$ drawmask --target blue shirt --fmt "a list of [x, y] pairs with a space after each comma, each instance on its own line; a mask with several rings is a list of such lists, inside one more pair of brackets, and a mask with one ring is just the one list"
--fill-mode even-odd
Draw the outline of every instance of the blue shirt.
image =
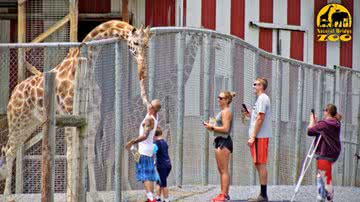
[[156, 163], [157, 168], [166, 168], [171, 166], [171, 163], [168, 152], [168, 146], [167, 142], [163, 139], [159, 139], [161, 140], [156, 140], [154, 143], [157, 145], [158, 149], [157, 154], [156, 152], [157, 165]]

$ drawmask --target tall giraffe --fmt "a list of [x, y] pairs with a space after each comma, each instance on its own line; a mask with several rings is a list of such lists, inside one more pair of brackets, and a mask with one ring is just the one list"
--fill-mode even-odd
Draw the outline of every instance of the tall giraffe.
[[[13, 91], [8, 104], [7, 112], [8, 124], [9, 128], [8, 141], [6, 146], [1, 149], [7, 160], [2, 162], [1, 168], [6, 168], [7, 172], [5, 188], [4, 194], [8, 196], [11, 192], [11, 186], [12, 168], [16, 153], [20, 145], [24, 143], [36, 129], [40, 126], [43, 121], [43, 93], [44, 95], [43, 82], [44, 78], [42, 74], [37, 74], [28, 78], [17, 85]], [[118, 37], [119, 39], [127, 41], [128, 46], [131, 53], [134, 57], [137, 63], [138, 71], [138, 76], [142, 84], [146, 77], [146, 66], [145, 53], [148, 46], [150, 35], [149, 28], [143, 29], [144, 28], [137, 29], [130, 25], [124, 22], [116, 20], [112, 20], [99, 25], [86, 36], [83, 42], [99, 39], [113, 37]], [[56, 98], [58, 104], [57, 113], [62, 114], [71, 114], [73, 109], [74, 83], [74, 78], [79, 55], [79, 48], [72, 48], [63, 61], [51, 71], [56, 73]], [[67, 144], [71, 144], [70, 138], [66, 138]], [[91, 51], [89, 51], [88, 58], [92, 57]], [[145, 96], [143, 102], [147, 101]], [[141, 95], [145, 95], [144, 91]], [[89, 135], [89, 143], [91, 138]]]

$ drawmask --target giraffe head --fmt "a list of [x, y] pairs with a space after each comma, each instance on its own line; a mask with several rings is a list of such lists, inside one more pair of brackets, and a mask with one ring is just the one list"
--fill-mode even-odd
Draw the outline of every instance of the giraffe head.
[[129, 49], [131, 53], [135, 59], [138, 67], [138, 74], [139, 80], [142, 80], [146, 78], [146, 71], [147, 67], [146, 62], [146, 50], [148, 47], [149, 40], [151, 36], [151, 34], [148, 26], [145, 30], [142, 25], [139, 29], [134, 28], [129, 32], [127, 42]]

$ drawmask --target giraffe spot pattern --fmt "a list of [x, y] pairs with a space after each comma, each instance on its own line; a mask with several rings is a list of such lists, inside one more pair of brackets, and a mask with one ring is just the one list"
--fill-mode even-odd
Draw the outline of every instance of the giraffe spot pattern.
[[66, 78], [68, 72], [65, 70], [64, 70], [60, 72], [57, 76], [59, 79], [63, 79]]
[[39, 99], [38, 100], [38, 104], [42, 109], [43, 105], [43, 99], [41, 98]]
[[21, 83], [19, 87], [19, 90], [23, 90], [25, 84], [23, 83]]
[[71, 97], [66, 97], [64, 100], [64, 104], [67, 106], [74, 104], [73, 103], [73, 98]]
[[69, 89], [70, 85], [71, 87], [71, 82], [67, 80], [62, 80], [64, 81], [61, 81], [59, 86], [60, 90], [64, 90], [62, 89], [66, 90]]
[[32, 88], [31, 91], [31, 97], [33, 101], [36, 97], [35, 96], [36, 92], [34, 91], [36, 91], [35, 88]]
[[69, 80], [73, 81], [74, 80], [75, 72], [75, 68], [74, 70], [69, 72]]
[[[13, 107], [11, 106], [13, 105], [9, 104], [7, 110], [10, 111], [11, 111]], [[11, 115], [11, 114], [10, 113], [10, 115]]]
[[37, 97], [43, 97], [44, 95], [44, 90], [41, 88], [37, 88], [36, 92], [37, 90]]
[[17, 108], [21, 106], [22, 105], [22, 101], [18, 98], [18, 94], [15, 94], [14, 96], [14, 100], [13, 104], [15, 108]]
[[43, 82], [45, 81], [41, 80], [39, 83], [38, 87], [43, 87]]

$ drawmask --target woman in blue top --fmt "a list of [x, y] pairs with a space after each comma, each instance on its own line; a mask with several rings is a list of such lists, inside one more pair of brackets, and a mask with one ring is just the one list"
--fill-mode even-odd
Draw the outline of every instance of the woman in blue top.
[[158, 150], [156, 154], [156, 167], [160, 178], [161, 179], [157, 181], [157, 185], [156, 187], [157, 193], [156, 200], [157, 202], [161, 202], [161, 193], [163, 193], [164, 198], [164, 202], [169, 202], [168, 195], [167, 181], [167, 177], [168, 177], [172, 167], [168, 152], [168, 145], [162, 135], [162, 131], [160, 127], [157, 127], [156, 132], [155, 130], [154, 142], [157, 146]]
[[216, 122], [215, 126], [205, 121], [204, 124], [205, 128], [209, 130], [214, 132], [214, 136], [216, 137], [214, 141], [215, 151], [215, 156], [220, 176], [221, 186], [221, 192], [219, 195], [212, 199], [212, 201], [222, 201], [231, 200], [228, 194], [229, 190], [230, 178], [228, 169], [229, 165], [230, 154], [232, 153], [233, 149], [233, 143], [230, 135], [232, 127], [232, 114], [230, 110], [230, 106], [229, 106], [232, 101], [232, 99], [236, 94], [232, 92], [226, 91], [222, 91], [217, 98], [219, 106], [221, 110], [216, 117]]

